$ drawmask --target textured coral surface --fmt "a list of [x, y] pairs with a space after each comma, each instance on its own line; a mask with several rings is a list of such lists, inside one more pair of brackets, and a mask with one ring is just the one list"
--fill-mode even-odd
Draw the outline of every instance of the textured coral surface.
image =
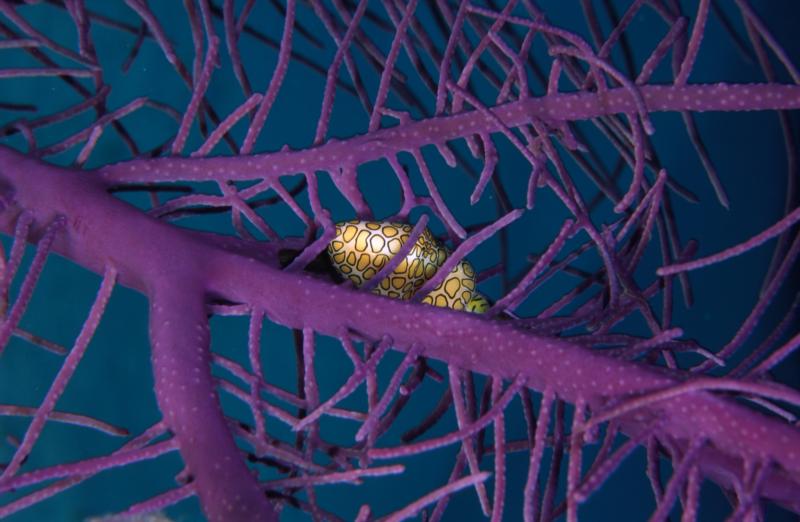
[[[0, 1], [0, 390], [0, 517], [12, 520], [141, 520], [342, 520], [794, 520], [800, 511], [800, 415], [798, 141], [800, 14], [790, 2], [639, 0], [614, 1], [280, 0]], [[338, 250], [336, 223], [351, 220], [402, 223], [409, 240], [373, 265], [373, 283], [358, 289], [326, 253]], [[477, 289], [490, 303], [482, 315], [427, 304], [425, 295], [474, 267]], [[422, 236], [434, 260], [418, 281], [397, 281], [398, 296], [378, 291]]]

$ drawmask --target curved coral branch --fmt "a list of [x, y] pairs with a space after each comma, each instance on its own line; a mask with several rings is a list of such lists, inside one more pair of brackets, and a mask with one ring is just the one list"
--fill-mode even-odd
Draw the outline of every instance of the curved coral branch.
[[242, 459], [221, 410], [210, 370], [209, 331], [203, 294], [199, 292], [200, 284], [185, 277], [186, 272], [181, 269], [181, 275], [170, 273], [168, 269], [161, 273], [150, 298], [150, 333], [156, 397], [166, 425], [174, 433], [180, 453], [192, 478], [206, 514], [211, 521], [241, 520], [264, 521], [277, 520], [277, 514], [264, 495]]
[[[299, 172], [334, 171], [340, 165], [353, 163], [356, 159], [361, 163], [392, 156], [402, 151], [418, 149], [426, 145], [438, 145], [480, 132], [497, 132], [504, 126], [513, 128], [539, 120], [553, 123], [588, 119], [619, 113], [629, 113], [635, 110], [635, 100], [628, 89], [616, 88], [601, 92], [558, 93], [509, 103], [491, 109], [492, 118], [477, 110], [449, 116], [419, 120], [345, 140], [332, 139], [321, 145], [297, 151], [286, 151], [234, 157], [183, 158], [177, 157], [136, 159], [105, 166], [100, 171], [101, 177], [110, 183], [137, 183], [182, 180], [206, 181], [223, 177], [230, 180], [271, 179]], [[764, 84], [741, 85], [720, 83], [681, 86], [655, 85], [639, 87], [648, 111], [730, 111], [800, 109], [800, 85]]]
[[[277, 520], [277, 515], [242, 459], [220, 409], [210, 371], [210, 354], [204, 294], [196, 276], [202, 268], [194, 256], [196, 252], [190, 245], [202, 245], [191, 234], [180, 239], [172, 235], [176, 230], [149, 217], [107, 195], [101, 185], [82, 176], [37, 162], [4, 148], [0, 152], [4, 166], [0, 176], [14, 188], [13, 199], [7, 199], [3, 225], [10, 227], [21, 208], [27, 209], [37, 222], [56, 215], [65, 217], [64, 233], [55, 240], [56, 249], [80, 263], [96, 270], [111, 262], [119, 267], [120, 281], [146, 293], [151, 300], [150, 334], [157, 400], [167, 426], [174, 434], [205, 511], [211, 520]], [[143, 236], [137, 240], [122, 230], [137, 229], [156, 241], [151, 248], [146, 246], [150, 241]], [[165, 243], [177, 238], [180, 249], [165, 248]]]

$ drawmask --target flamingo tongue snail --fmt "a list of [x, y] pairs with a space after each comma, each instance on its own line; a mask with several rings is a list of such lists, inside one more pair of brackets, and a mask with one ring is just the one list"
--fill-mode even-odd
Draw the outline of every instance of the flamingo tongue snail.
[[[356, 287], [360, 287], [375, 276], [401, 249], [410, 237], [412, 225], [399, 223], [354, 220], [336, 224], [336, 235], [328, 244], [328, 253], [333, 265], [339, 274], [353, 282]], [[372, 289], [372, 293], [398, 299], [409, 300], [429, 280], [434, 276], [450, 254], [447, 248], [439, 243], [426, 228], [393, 272]], [[441, 283], [421, 300], [426, 304], [479, 313], [485, 312], [490, 306], [488, 299], [476, 291], [475, 271], [467, 260], [461, 260]]]

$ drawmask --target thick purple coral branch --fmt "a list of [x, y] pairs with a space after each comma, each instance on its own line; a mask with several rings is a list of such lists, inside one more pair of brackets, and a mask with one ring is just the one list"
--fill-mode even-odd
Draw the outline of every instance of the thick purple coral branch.
[[[275, 520], [277, 515], [243, 461], [217, 401], [214, 382], [211, 376], [208, 325], [202, 284], [198, 284], [201, 265], [194, 261], [190, 244], [202, 244], [188, 237], [178, 241], [180, 249], [164, 248], [173, 229], [110, 197], [96, 181], [36, 162], [3, 148], [0, 152], [3, 181], [14, 188], [13, 196], [8, 195], [4, 225], [10, 225], [19, 213], [15, 205], [28, 209], [36, 222], [46, 221], [60, 215], [67, 223], [63, 235], [56, 239], [56, 248], [81, 263], [98, 271], [109, 263], [119, 267], [119, 280], [148, 294], [151, 300], [150, 332], [157, 398], [167, 426], [173, 432], [207, 514], [211, 520]], [[131, 243], [125, 229], [137, 229], [149, 235]], [[151, 249], [145, 245], [160, 236], [159, 247]]]
[[[389, 334], [396, 348], [405, 350], [417, 343], [424, 347], [425, 354], [462, 368], [507, 378], [524, 378], [532, 389], [552, 389], [561, 399], [572, 402], [582, 399], [595, 412], [610, 397], [623, 397], [672, 388], [684, 379], [638, 364], [611, 358], [561, 340], [540, 337], [505, 324], [461, 313], [392, 300], [331, 285], [309, 275], [283, 272], [249, 258], [218, 249], [199, 240], [195, 234], [167, 226], [106, 195], [100, 179], [46, 165], [7, 149], [0, 149], [3, 181], [15, 189], [11, 209], [4, 214], [3, 229], [12, 229], [17, 208], [26, 208], [38, 223], [59, 214], [67, 217], [66, 229], [56, 242], [56, 250], [97, 271], [109, 260], [116, 261], [122, 282], [146, 292], [153, 301], [151, 322], [155, 367], [162, 412], [181, 442], [181, 451], [195, 477], [207, 512], [219, 514], [235, 506], [237, 494], [249, 511], [257, 507], [255, 483], [243, 463], [234, 458], [232, 438], [223, 425], [218, 405], [211, 397], [212, 386], [208, 372], [207, 327], [201, 289], [229, 300], [259, 306], [275, 321], [293, 328], [310, 328], [319, 333], [338, 336], [347, 328], [373, 340]], [[800, 454], [785, 449], [800, 447], [800, 430], [701, 390], [660, 402], [620, 417], [620, 426], [634, 437], [655, 417], [663, 418], [658, 431], [685, 443], [698, 437], [707, 438], [712, 446], [703, 449], [697, 463], [704, 473], [727, 486], [747, 462], [778, 462], [765, 481], [762, 494], [800, 511], [794, 493], [800, 485]], [[238, 486], [235, 492], [206, 483], [215, 463], [225, 467]], [[201, 415], [208, 432], [182, 431], [189, 416]], [[208, 454], [221, 457], [210, 464], [206, 459]], [[273, 512], [262, 498], [263, 513]], [[205, 279], [191, 279], [202, 273]]]
[[210, 371], [209, 330], [202, 292], [186, 291], [198, 284], [185, 276], [193, 272], [183, 259], [173, 271], [166, 269], [156, 279], [150, 299], [150, 332], [156, 396], [166, 424], [174, 433], [182, 457], [192, 478], [209, 521], [251, 520], [256, 521], [277, 520], [277, 514], [267, 500], [240, 455], [221, 410]]

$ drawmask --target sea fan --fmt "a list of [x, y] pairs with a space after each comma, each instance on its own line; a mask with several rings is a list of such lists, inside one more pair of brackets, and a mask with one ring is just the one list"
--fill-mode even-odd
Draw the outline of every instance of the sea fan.
[[[800, 514], [800, 446], [798, 372], [797, 112], [800, 102], [798, 10], [789, 2], [632, 0], [628, 2], [350, 0], [0, 1], [0, 227], [8, 236], [0, 260], [0, 432], [0, 519], [41, 520], [144, 516], [239, 521], [309, 518], [316, 520], [569, 520], [771, 520]], [[372, 283], [355, 285], [326, 254], [340, 222], [354, 219], [408, 225], [399, 255], [379, 261]], [[397, 299], [369, 291], [400, 267], [421, 235], [442, 254], [429, 274]], [[486, 313], [475, 314], [423, 302], [456, 266], [474, 276]]]

